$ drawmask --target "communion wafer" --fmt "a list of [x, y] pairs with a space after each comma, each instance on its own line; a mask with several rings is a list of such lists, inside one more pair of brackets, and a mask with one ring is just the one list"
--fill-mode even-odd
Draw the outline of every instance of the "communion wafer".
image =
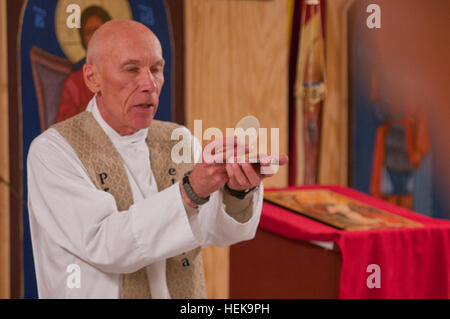
[[[244, 134], [249, 129], [254, 129], [256, 134], [255, 139], [250, 139], [250, 147], [252, 147], [252, 151], [248, 154], [237, 156], [237, 162], [247, 162], [256, 163], [258, 162], [257, 155], [257, 149], [258, 137], [260, 125], [259, 120], [255, 116], [249, 115], [244, 117], [236, 124], [235, 129], [235, 135], [237, 135], [237, 130], [242, 128]], [[241, 141], [242, 143], [242, 138]]]

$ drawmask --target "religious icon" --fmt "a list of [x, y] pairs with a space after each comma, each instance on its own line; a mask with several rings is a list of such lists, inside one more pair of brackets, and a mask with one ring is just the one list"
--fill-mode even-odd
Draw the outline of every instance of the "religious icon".
[[132, 19], [131, 9], [127, 1], [113, 1], [106, 5], [101, 6], [101, 1], [84, 0], [76, 3], [81, 8], [80, 28], [69, 28], [67, 24], [67, 14], [66, 9], [72, 2], [67, 0], [59, 0], [55, 9], [55, 34], [61, 48], [64, 53], [65, 57], [56, 56], [34, 44], [30, 52], [31, 64], [37, 97], [42, 130], [57, 122], [67, 119], [83, 111], [86, 107], [93, 94], [84, 83], [82, 67], [85, 62], [86, 49], [90, 39], [95, 31], [104, 23], [114, 18]]
[[[104, 23], [112, 19], [133, 19], [146, 25], [157, 35], [160, 40], [166, 62], [165, 69], [165, 85], [160, 97], [160, 104], [165, 104], [165, 108], [159, 108], [157, 118], [164, 120], [170, 120], [171, 107], [170, 103], [171, 97], [171, 38], [169, 27], [169, 22], [164, 1], [136, 0], [77, 0], [76, 5], [80, 7], [80, 23], [79, 28], [70, 26], [68, 22], [69, 12], [67, 8], [75, 3], [70, 0], [47, 1], [37, 0], [29, 0], [24, 14], [28, 18], [23, 25], [21, 47], [27, 52], [33, 81], [34, 92], [36, 99], [32, 104], [37, 103], [41, 132], [55, 123], [69, 118], [83, 111], [94, 94], [84, 84], [82, 68], [86, 60], [86, 49], [90, 39], [95, 31]], [[29, 72], [25, 64], [24, 72]], [[27, 92], [27, 99], [32, 97]], [[24, 91], [29, 88], [25, 84]]]
[[421, 227], [419, 223], [374, 207], [360, 201], [337, 193], [330, 190], [318, 189], [312, 189], [310, 190], [265, 191], [264, 199], [269, 202], [287, 209], [339, 229], [352, 231], [357, 230], [364, 230], [386, 228]]
[[408, 102], [400, 99], [392, 99], [388, 101], [380, 96], [376, 73], [373, 73], [371, 99], [375, 106], [375, 116], [379, 123], [376, 131], [370, 187], [370, 193], [374, 196], [403, 207], [413, 209], [415, 201], [429, 201], [430, 199], [424, 198], [415, 192], [415, 183], [421, 182], [415, 176], [418, 170], [427, 160], [430, 154], [430, 143], [428, 129], [428, 121], [425, 114], [417, 112], [418, 108], [408, 104]]
[[[430, 216], [443, 216], [438, 200], [439, 184], [439, 168], [433, 166], [433, 147], [439, 145], [431, 139], [428, 105], [419, 105], [415, 98], [414, 83], [421, 81], [415, 74], [414, 67], [399, 80], [391, 75], [392, 70], [387, 69], [376, 41], [377, 33], [371, 29], [357, 27], [367, 19], [362, 3], [355, 2], [350, 9], [348, 17], [349, 111], [349, 128], [350, 132], [349, 147], [349, 185], [361, 191], [399, 206]], [[429, 21], [429, 26], [434, 22]], [[402, 12], [396, 12], [401, 16]]]
[[321, 5], [319, 0], [306, 0], [302, 2], [301, 15], [301, 24], [300, 28], [301, 32], [297, 65], [297, 73], [295, 83], [295, 132], [297, 144], [291, 151], [296, 153], [294, 157], [298, 163], [294, 163], [296, 174], [294, 184], [302, 184], [309, 185], [318, 183], [321, 136], [322, 117], [324, 100], [326, 91], [325, 82], [325, 70], [324, 41], [322, 27]]
[[[85, 109], [89, 101], [93, 96], [93, 94], [87, 87], [84, 81], [82, 67], [86, 60], [86, 58], [84, 58], [76, 63], [65, 81], [62, 92], [61, 101], [59, 105], [56, 122], [59, 122], [69, 118], [77, 114]], [[106, 10], [98, 6], [94, 6], [90, 6], [83, 10], [81, 14], [81, 21], [79, 31], [82, 46], [86, 50], [90, 39], [95, 31], [104, 23], [112, 19]]]

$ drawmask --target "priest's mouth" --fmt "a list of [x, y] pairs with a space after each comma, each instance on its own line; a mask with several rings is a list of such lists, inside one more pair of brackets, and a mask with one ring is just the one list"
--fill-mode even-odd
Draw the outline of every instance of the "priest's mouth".
[[134, 108], [148, 109], [154, 107], [154, 104], [136, 104], [138, 105], [133, 105]]

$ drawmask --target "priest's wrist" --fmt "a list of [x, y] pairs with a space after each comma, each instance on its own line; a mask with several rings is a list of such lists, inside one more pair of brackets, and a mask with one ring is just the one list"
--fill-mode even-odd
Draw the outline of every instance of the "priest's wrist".
[[189, 172], [186, 172], [182, 180], [182, 184], [183, 190], [185, 194], [193, 204], [198, 205], [202, 205], [208, 202], [210, 197], [209, 195], [206, 197], [200, 197], [198, 193], [196, 192], [191, 184], [191, 182], [190, 175], [192, 171], [187, 171]]
[[188, 180], [189, 180], [190, 187], [191, 185], [192, 190], [195, 194], [196, 195], [201, 198], [206, 198], [211, 194], [205, 194], [198, 190], [203, 188], [196, 184], [198, 179], [194, 178], [189, 172]]
[[184, 202], [191, 207], [197, 209], [198, 207], [198, 205], [192, 202], [189, 198], [185, 192], [181, 181], [179, 184], [179, 186], [181, 195]]
[[252, 192], [256, 187], [251, 188], [247, 190], [239, 190], [241, 191], [235, 190], [233, 189], [228, 186], [228, 183], [226, 183], [224, 187], [224, 188], [230, 195], [239, 199], [244, 199], [247, 195], [248, 194]]

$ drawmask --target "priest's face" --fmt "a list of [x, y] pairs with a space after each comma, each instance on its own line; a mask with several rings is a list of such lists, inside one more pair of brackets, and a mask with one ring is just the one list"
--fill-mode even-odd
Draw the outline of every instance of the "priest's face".
[[[160, 92], [164, 83], [164, 62], [160, 42], [152, 32], [144, 26], [131, 21], [122, 21], [116, 24], [114, 20], [104, 25], [98, 30], [104, 32], [97, 37], [94, 49], [95, 55], [93, 63], [97, 66], [96, 70], [98, 82], [97, 101], [100, 112], [105, 121], [121, 135], [129, 135], [149, 126], [158, 108]], [[103, 36], [106, 31], [101, 29], [106, 26], [107, 35]]]

